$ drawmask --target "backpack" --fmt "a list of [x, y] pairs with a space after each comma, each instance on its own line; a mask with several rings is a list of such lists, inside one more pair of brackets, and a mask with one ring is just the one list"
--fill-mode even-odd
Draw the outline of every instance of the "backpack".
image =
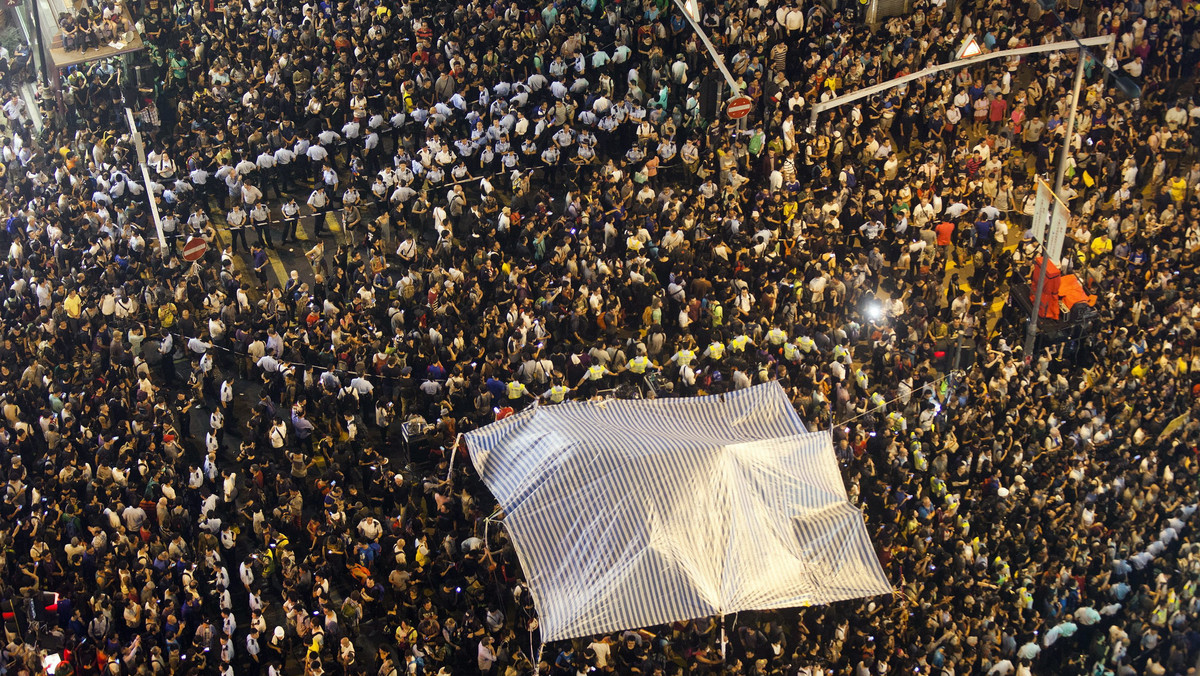
[[76, 537], [82, 538], [84, 531], [80, 518], [76, 515], [70, 515], [66, 517], [65, 530], [67, 539], [69, 540]]

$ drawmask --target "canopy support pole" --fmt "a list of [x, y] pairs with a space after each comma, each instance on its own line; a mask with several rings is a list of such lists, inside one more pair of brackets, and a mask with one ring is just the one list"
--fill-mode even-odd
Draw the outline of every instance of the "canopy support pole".
[[722, 661], [724, 662], [726, 658], [726, 652], [727, 644], [725, 622], [725, 615], [720, 615], [721, 641], [721, 651]]
[[449, 466], [446, 481], [447, 483], [451, 483], [454, 464], [456, 458], [457, 450], [463, 438], [463, 433], [459, 433], [456, 437], [452, 450], [452, 451], [449, 461]]

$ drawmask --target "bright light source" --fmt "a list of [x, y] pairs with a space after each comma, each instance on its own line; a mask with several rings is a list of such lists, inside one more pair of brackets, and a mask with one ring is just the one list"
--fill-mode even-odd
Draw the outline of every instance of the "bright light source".
[[62, 661], [62, 656], [58, 653], [53, 653], [44, 657], [42, 661], [42, 667], [45, 673], [52, 676], [54, 674], [57, 667]]
[[700, 12], [697, 0], [685, 0], [683, 7], [686, 14], [693, 21], [698, 22], [700, 19]]
[[877, 301], [871, 301], [865, 305], [865, 314], [870, 321], [877, 322], [883, 318], [883, 309], [881, 304]]

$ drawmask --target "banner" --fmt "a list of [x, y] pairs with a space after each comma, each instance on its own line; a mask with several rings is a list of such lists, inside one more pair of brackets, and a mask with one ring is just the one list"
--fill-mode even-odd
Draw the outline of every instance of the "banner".
[[1053, 198], [1053, 210], [1051, 215], [1049, 236], [1046, 248], [1052, 262], [1058, 264], [1061, 260], [1062, 250], [1065, 237], [1070, 220], [1070, 213], [1066, 204]]
[[1050, 208], [1053, 201], [1052, 188], [1041, 179], [1036, 179], [1036, 193], [1032, 224], [1032, 230], [1034, 241], [1043, 244], [1050, 213]]
[[1185, 413], [1173, 419], [1172, 419], [1159, 435], [1158, 441], [1161, 441], [1167, 438], [1185, 425], [1190, 417], [1190, 413]]

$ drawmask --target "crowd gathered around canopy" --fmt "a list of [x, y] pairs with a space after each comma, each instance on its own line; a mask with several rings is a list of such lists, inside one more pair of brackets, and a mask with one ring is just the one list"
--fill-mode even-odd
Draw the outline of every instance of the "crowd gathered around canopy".
[[[40, 110], [28, 110], [7, 78], [1, 185], [0, 465], [0, 606], [6, 627], [0, 673], [54, 673], [481, 675], [642, 674], [1032, 676], [1186, 676], [1200, 672], [1200, 542], [1196, 540], [1200, 371], [1200, 102], [1192, 98], [1200, 53], [1199, 6], [1171, 0], [1063, 4], [1065, 26], [1035, 3], [912, 1], [910, 12], [866, 27], [856, 2], [847, 14], [810, 0], [701, 1], [699, 20], [754, 109], [740, 122], [723, 114], [731, 93], [695, 31], [674, 3], [591, 0], [431, 3], [401, 0], [148, 2], [128, 8], [147, 46], [138, 73], [110, 60], [77, 67], [39, 88]], [[783, 385], [809, 429], [831, 431], [851, 502], [860, 507], [894, 594], [835, 604], [694, 620], [543, 644], [533, 597], [494, 501], [459, 446], [459, 435], [515, 410], [595, 397], [683, 397], [725, 392], [773, 380]], [[1047, 336], [1026, 355], [1023, 324], [1003, 311], [1010, 288], [1025, 289], [1040, 246], [1031, 233], [1037, 178], [1051, 182], [1064, 149], [1070, 222], [1059, 267], [1094, 297], [1094, 320], [1062, 342]], [[944, 71], [822, 113], [810, 124], [812, 105], [952, 59], [969, 34], [987, 51], [1065, 41], [1069, 34], [1115, 36], [1111, 49], [1033, 54]], [[105, 2], [70, 22], [77, 48], [122, 6]], [[151, 181], [144, 183], [124, 108], [136, 111]], [[1071, 85], [1081, 57], [1085, 81], [1069, 139]], [[1108, 70], [1135, 79], [1143, 94], [1130, 100]], [[184, 261], [184, 247], [207, 243], [199, 261]]]

